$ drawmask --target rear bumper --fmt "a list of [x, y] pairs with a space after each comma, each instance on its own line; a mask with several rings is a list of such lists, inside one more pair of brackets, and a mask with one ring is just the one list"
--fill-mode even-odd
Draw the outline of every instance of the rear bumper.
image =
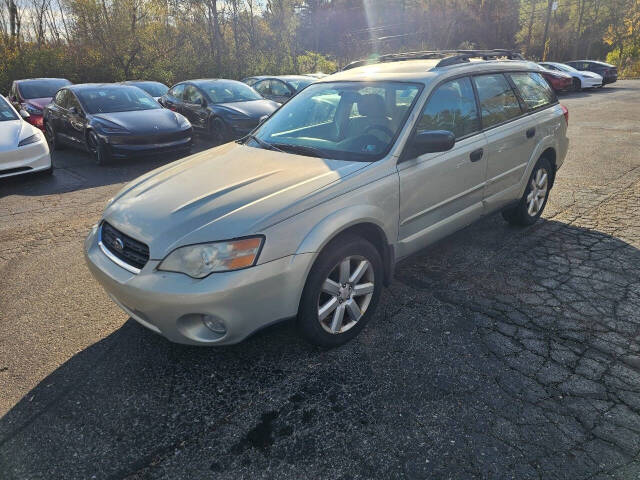
[[613, 76], [603, 77], [603, 84], [607, 84], [614, 83], [617, 81], [618, 77], [617, 75]]

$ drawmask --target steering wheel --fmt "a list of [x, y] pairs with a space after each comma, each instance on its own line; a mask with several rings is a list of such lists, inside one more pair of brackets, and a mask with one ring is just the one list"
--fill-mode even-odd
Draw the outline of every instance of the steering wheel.
[[393, 131], [389, 128], [385, 126], [381, 125], [371, 125], [364, 130], [363, 135], [373, 130], [378, 130], [388, 135], [390, 140], [391, 139], [395, 136], [394, 135]]

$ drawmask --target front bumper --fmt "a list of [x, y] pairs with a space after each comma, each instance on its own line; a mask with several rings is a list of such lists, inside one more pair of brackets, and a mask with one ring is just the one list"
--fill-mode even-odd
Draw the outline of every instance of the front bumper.
[[39, 142], [21, 147], [8, 152], [4, 152], [0, 153], [0, 178], [46, 170], [51, 167], [51, 160], [47, 144], [44, 140]]
[[[111, 297], [126, 313], [146, 327], [174, 342], [195, 345], [224, 345], [240, 342], [252, 333], [277, 321], [295, 316], [307, 273], [313, 260], [313, 254], [289, 256], [242, 270], [231, 272], [215, 273], [203, 279], [198, 280], [179, 273], [158, 271], [159, 260], [149, 260], [139, 274], [132, 273], [119, 266], [107, 257], [98, 246], [98, 227], [94, 227], [85, 241], [85, 255], [90, 271]], [[223, 322], [227, 332], [222, 335], [215, 333], [204, 325], [203, 316]]]
[[122, 158], [139, 157], [157, 154], [185, 152], [190, 151], [192, 147], [192, 138], [190, 137], [183, 140], [165, 143], [142, 145], [135, 145], [115, 144], [107, 143], [108, 148], [110, 155], [114, 158]]
[[603, 84], [602, 79], [592, 78], [583, 78], [582, 81], [582, 88], [594, 88], [599, 87]]

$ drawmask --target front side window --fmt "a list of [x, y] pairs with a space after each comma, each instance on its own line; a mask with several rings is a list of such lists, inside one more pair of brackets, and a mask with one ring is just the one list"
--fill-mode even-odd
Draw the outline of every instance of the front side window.
[[459, 139], [480, 130], [479, 119], [473, 89], [469, 78], [462, 78], [447, 82], [437, 88], [430, 98], [418, 123], [418, 130], [445, 130], [450, 131]]
[[510, 76], [525, 103], [530, 110], [533, 110], [550, 104], [555, 101], [555, 97], [549, 85], [543, 77], [537, 73], [530, 72], [526, 73], [512, 73]]
[[136, 87], [117, 85], [119, 86], [109, 86], [90, 88], [77, 90], [77, 95], [80, 101], [84, 106], [85, 111], [90, 114], [122, 112], [129, 111], [138, 111], [162, 108], [151, 96], [142, 90]]
[[0, 122], [4, 121], [19, 120], [14, 111], [6, 101], [2, 98], [0, 98]]
[[501, 74], [488, 74], [474, 77], [480, 103], [483, 127], [486, 128], [502, 123], [521, 115], [522, 112], [517, 98], [506, 78]]
[[254, 89], [263, 96], [272, 94], [271, 93], [270, 84], [270, 80], [264, 80], [259, 82], [254, 85]]
[[287, 86], [282, 82], [278, 80], [272, 80], [271, 83], [271, 90], [273, 94], [273, 95], [280, 96], [285, 96], [290, 95], [290, 92]]
[[186, 86], [185, 84], [180, 84], [175, 86], [169, 91], [169, 95], [177, 99], [182, 100], [183, 98], [184, 91]]
[[246, 144], [258, 148], [275, 148], [288, 152], [317, 157], [356, 161], [375, 161], [385, 155], [391, 147], [398, 133], [405, 123], [410, 109], [400, 110], [395, 107], [399, 91], [406, 97], [416, 99], [420, 90], [420, 85], [395, 82], [378, 81], [374, 82], [332, 82], [312, 84], [280, 108], [254, 133], [255, 139], [250, 139]]
[[201, 94], [196, 87], [192, 85], [188, 85], [185, 89], [184, 97], [184, 101], [188, 103], [197, 104], [201, 104], [203, 99]]
[[59, 106], [63, 108], [67, 108], [67, 102], [69, 94], [68, 90], [64, 89], [59, 91], [58, 91], [54, 98], [54, 103]]

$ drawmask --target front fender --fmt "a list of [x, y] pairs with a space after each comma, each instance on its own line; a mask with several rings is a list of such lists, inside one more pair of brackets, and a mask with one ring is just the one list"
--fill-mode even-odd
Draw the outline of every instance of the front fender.
[[353, 226], [360, 224], [372, 224], [378, 227], [383, 233], [388, 244], [388, 239], [393, 237], [392, 225], [386, 225], [381, 219], [385, 219], [385, 213], [380, 207], [373, 205], [355, 205], [357, 206], [348, 207], [332, 213], [320, 221], [315, 226], [303, 239], [296, 251], [296, 254], [320, 252], [328, 243], [340, 233]]

